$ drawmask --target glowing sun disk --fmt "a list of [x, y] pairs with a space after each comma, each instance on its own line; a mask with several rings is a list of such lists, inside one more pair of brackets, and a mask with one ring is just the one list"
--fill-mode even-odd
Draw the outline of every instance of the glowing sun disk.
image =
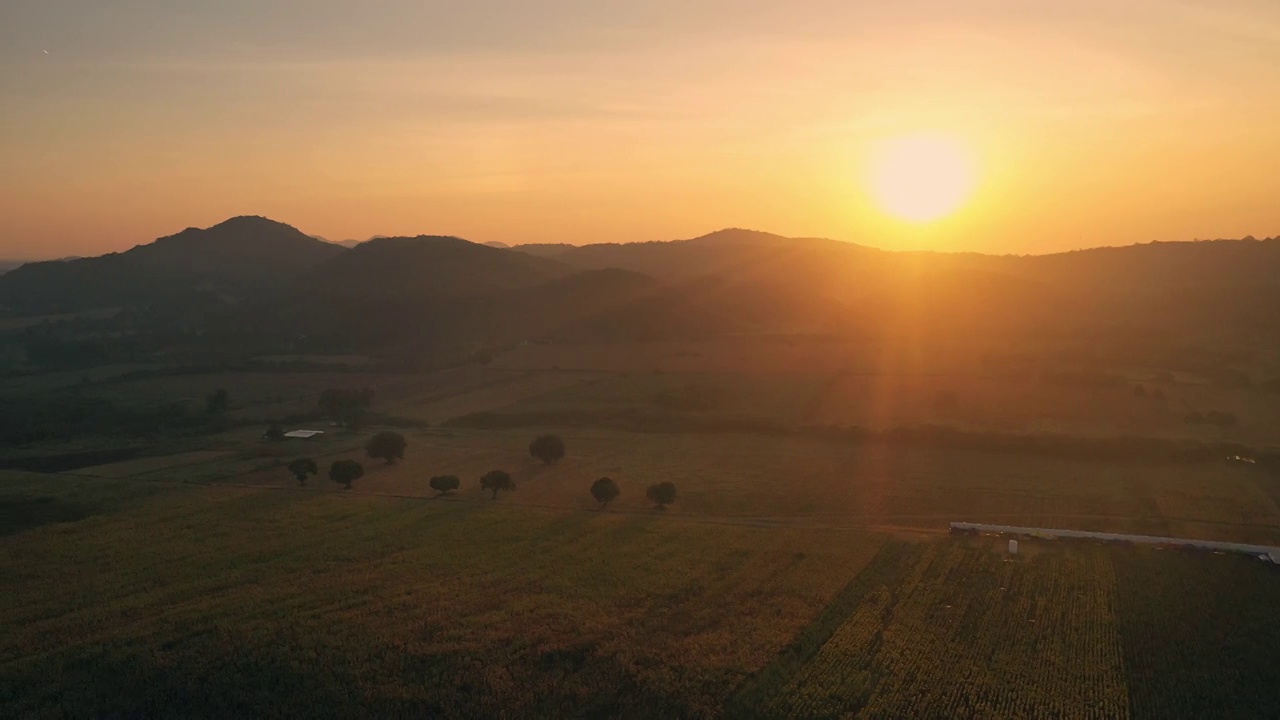
[[939, 135], [915, 135], [892, 138], [881, 142], [873, 149], [868, 168], [868, 187], [879, 207], [887, 213], [909, 221], [923, 223], [943, 218], [957, 211], [972, 194], [976, 185], [976, 175], [972, 160], [961, 143], [955, 139]]

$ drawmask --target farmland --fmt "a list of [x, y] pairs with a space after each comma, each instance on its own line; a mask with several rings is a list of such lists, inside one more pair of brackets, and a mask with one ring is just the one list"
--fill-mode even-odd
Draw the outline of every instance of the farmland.
[[11, 630], [0, 642], [0, 703], [13, 715], [262, 715], [284, 705], [316, 717], [432, 714], [444, 716], [825, 717], [859, 711], [866, 717], [1207, 717], [1265, 717], [1278, 699], [1270, 670], [1280, 658], [1270, 599], [1280, 595], [1280, 577], [1271, 566], [1241, 558], [1135, 549], [1029, 543], [1016, 560], [985, 539], [794, 526], [773, 527], [671, 514], [540, 509], [485, 501], [444, 501], [342, 493], [11, 474], [4, 476], [5, 584], [0, 623]]
[[1274, 644], [1280, 637], [1268, 616], [1266, 597], [1277, 590], [1278, 574], [1248, 559], [1180, 555], [1157, 551], [1076, 546], [1039, 551], [1027, 558], [1005, 559], [991, 549], [957, 541], [903, 548], [893, 562], [873, 564], [846, 589], [839, 605], [846, 614], [809, 661], [800, 665], [785, 657], [760, 673], [729, 702], [736, 715], [770, 717], [833, 717], [861, 713], [869, 717], [1037, 717], [1084, 718], [1265, 717], [1280, 699], [1271, 668], [1280, 655]]
[[[77, 470], [76, 474], [185, 482], [205, 482], [285, 488], [297, 484], [283, 466], [293, 457], [312, 456], [326, 464], [342, 458], [366, 462], [366, 473], [352, 492], [423, 497], [435, 495], [426, 482], [435, 475], [450, 474], [463, 478], [461, 500], [483, 499], [476, 478], [495, 467], [511, 472], [518, 486], [508, 503], [569, 510], [583, 510], [595, 505], [586, 489], [597, 477], [610, 476], [622, 486], [622, 495], [612, 506], [619, 511], [648, 511], [643, 488], [662, 479], [676, 482], [681, 497], [670, 513], [702, 517], [754, 518], [763, 522], [939, 529], [954, 520], [1280, 544], [1280, 509], [1276, 504], [1278, 479], [1252, 465], [1235, 463], [1153, 464], [1060, 459], [994, 452], [733, 434], [673, 434], [564, 430], [570, 451], [562, 461], [548, 466], [529, 457], [527, 447], [534, 430], [485, 431], [428, 428], [405, 431], [410, 444], [404, 460], [392, 466], [364, 458], [361, 437], [333, 432], [320, 441], [271, 445], [251, 435], [208, 442], [204, 451]], [[341, 492], [328, 479], [316, 478], [308, 486], [315, 492]]]
[[[986, 717], [1133, 718], [1264, 717], [1277, 701], [1273, 672], [1280, 643], [1270, 616], [1280, 581], [1274, 567], [1239, 557], [1032, 541], [1013, 559], [993, 539], [947, 536], [949, 520], [1157, 535], [1280, 545], [1280, 479], [1260, 465], [1203, 453], [1194, 460], [1081, 452], [1077, 439], [1147, 433], [1166, 442], [1266, 442], [1272, 427], [1272, 401], [1183, 378], [1161, 384], [1164, 400], [1135, 396], [1130, 382], [1086, 388], [981, 373], [857, 374], [843, 351], [826, 353], [832, 364], [791, 367], [823, 356], [820, 348], [776, 343], [728, 373], [735, 347], [576, 348], [577, 365], [557, 346], [523, 346], [492, 361], [421, 374], [384, 372], [367, 365], [179, 372], [124, 366], [88, 376], [10, 377], [2, 391], [15, 404], [54, 396], [144, 410], [185, 402], [192, 427], [137, 437], [109, 435], [5, 448], [5, 458], [44, 473], [0, 472], [0, 576], [11, 591], [0, 602], [0, 706], [6, 716], [166, 715], [261, 716], [283, 707], [314, 716], [569, 717]], [[986, 446], [927, 435], [899, 443], [893, 430], [936, 424], [975, 433], [1066, 432], [1062, 446]], [[316, 409], [324, 389], [366, 387], [377, 393], [367, 427], [339, 427]], [[391, 465], [365, 457], [365, 442], [384, 429], [407, 438], [405, 458]], [[1239, 413], [1237, 427], [1188, 427], [1183, 410], [1213, 407]], [[563, 436], [568, 454], [550, 465], [529, 456], [529, 440], [542, 432]], [[314, 440], [265, 441], [268, 422], [326, 431]], [[477, 479], [495, 468], [511, 473], [516, 488], [491, 501]], [[326, 476], [338, 459], [365, 464], [349, 491]], [[655, 510], [644, 489], [665, 480], [679, 491], [669, 510]], [[205, 396], [219, 387], [231, 396], [225, 418], [203, 419]], [[602, 511], [587, 489], [607, 475], [622, 493]], [[298, 458], [314, 459], [321, 471], [301, 485], [286, 467]], [[439, 496], [427, 482], [440, 474], [462, 478], [459, 491]]]

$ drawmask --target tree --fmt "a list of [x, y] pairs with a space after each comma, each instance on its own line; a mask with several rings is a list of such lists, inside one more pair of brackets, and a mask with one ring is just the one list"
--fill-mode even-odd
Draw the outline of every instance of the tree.
[[601, 477], [592, 484], [590, 491], [594, 499], [603, 507], [607, 507], [607, 505], [621, 494], [620, 488], [615, 481], [608, 477]]
[[553, 435], [544, 435], [534, 439], [530, 445], [529, 450], [530, 455], [541, 460], [547, 464], [552, 464], [563, 458], [565, 454], [565, 444], [560, 437]]
[[444, 476], [436, 476], [431, 478], [429, 482], [430, 487], [442, 495], [450, 493], [457, 490], [460, 486], [460, 480], [457, 476], [449, 475]]
[[293, 460], [287, 467], [289, 471], [293, 474], [298, 481], [300, 486], [305, 486], [308, 477], [317, 474], [319, 469], [315, 461], [309, 458], [301, 458]]
[[384, 431], [376, 434], [367, 442], [366, 451], [369, 458], [384, 459], [387, 464], [394, 464], [396, 460], [403, 459], [407, 443], [403, 435], [390, 431]]
[[281, 442], [285, 440], [285, 434], [281, 425], [277, 424], [271, 424], [263, 436], [267, 440], [273, 442]]
[[493, 470], [481, 477], [480, 482], [482, 490], [492, 491], [492, 500], [497, 500], [499, 491], [514, 491], [515, 485], [510, 475], [504, 471], [500, 470]]
[[647, 489], [646, 496], [649, 500], [655, 503], [660, 510], [665, 510], [668, 505], [674, 503], [676, 496], [676, 488], [674, 484], [670, 482], [664, 482], [652, 485]]
[[211, 416], [217, 417], [225, 414], [229, 408], [229, 393], [224, 389], [219, 388], [206, 397], [206, 413]]
[[335, 482], [344, 485], [345, 489], [350, 489], [353, 481], [362, 477], [364, 473], [364, 468], [360, 463], [354, 460], [340, 460], [334, 462], [331, 466], [329, 473], [330, 479]]

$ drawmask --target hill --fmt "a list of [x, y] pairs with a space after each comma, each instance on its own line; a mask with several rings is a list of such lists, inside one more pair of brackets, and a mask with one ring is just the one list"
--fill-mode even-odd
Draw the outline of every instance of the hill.
[[[822, 238], [794, 238], [734, 228], [688, 240], [626, 244], [493, 246], [445, 236], [377, 237], [348, 250], [307, 236], [287, 225], [260, 218], [236, 218], [205, 230], [192, 229], [125, 252], [88, 259], [28, 264], [0, 278], [0, 302], [11, 315], [42, 315], [104, 306], [143, 309], [75, 332], [84, 341], [152, 333], [146, 353], [162, 352], [174, 331], [187, 335], [186, 352], [198, 353], [216, 337], [220, 349], [253, 347], [258, 354], [297, 350], [295, 338], [305, 338], [312, 350], [352, 352], [399, 350], [454, 355], [525, 340], [556, 338], [624, 339], [755, 334], [817, 334], [832, 337], [946, 343], [1002, 353], [1083, 354], [1101, 348], [1127, 358], [1233, 352], [1280, 342], [1280, 318], [1270, 311], [1280, 300], [1280, 239], [1151, 244], [1037, 256], [989, 256], [971, 253], [893, 252]], [[112, 355], [123, 358], [151, 357], [137, 348]], [[76, 357], [74, 346], [59, 356]]]
[[191, 228], [124, 252], [74, 260], [28, 263], [0, 277], [0, 304], [14, 313], [32, 314], [114, 306], [150, 305], [193, 296], [220, 297], [231, 302], [280, 285], [346, 250], [310, 237], [288, 225], [258, 217], [237, 217], [206, 229]]
[[847, 332], [882, 334], [904, 330], [965, 336], [1008, 333], [1011, 337], [1069, 335], [1150, 337], [1153, 333], [1168, 341], [1242, 339], [1260, 330], [1280, 340], [1280, 321], [1268, 309], [1280, 301], [1280, 239], [1157, 243], [1119, 248], [1098, 248], [1045, 256], [989, 256], [971, 253], [891, 252], [833, 240], [787, 237], [732, 228], [689, 240], [627, 244], [517, 246], [516, 250], [586, 269], [616, 267], [644, 273], [668, 282], [705, 302], [731, 302], [743, 316], [775, 325], [837, 328]]
[[439, 236], [377, 238], [364, 242], [316, 267], [307, 277], [307, 284], [328, 294], [393, 297], [429, 297], [433, 296], [466, 297], [532, 286], [571, 274], [574, 268], [556, 261], [476, 244], [459, 238]]

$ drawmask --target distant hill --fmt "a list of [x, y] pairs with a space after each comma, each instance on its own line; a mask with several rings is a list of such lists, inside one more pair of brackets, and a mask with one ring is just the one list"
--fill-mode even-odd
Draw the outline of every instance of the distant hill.
[[1187, 348], [1270, 347], [1280, 343], [1280, 239], [1151, 244], [1028, 257], [926, 252], [892, 252], [835, 240], [789, 237], [732, 228], [689, 240], [626, 244], [493, 246], [445, 236], [379, 237], [345, 249], [264, 218], [245, 217], [202, 230], [190, 229], [123, 253], [63, 262], [29, 263], [0, 277], [0, 303], [10, 315], [70, 312], [93, 307], [145, 308], [143, 313], [124, 313], [106, 333], [155, 333], [151, 347], [162, 347], [175, 332], [188, 339], [187, 353], [216, 337], [224, 349], [252, 345], [260, 355], [304, 339], [309, 347], [346, 351], [393, 348], [409, 357], [467, 352], [524, 340], [650, 338], [722, 334], [789, 334], [970, 342], [977, 338], [1013, 354], [1032, 344], [1081, 352], [1098, 343], [1136, 353], [1185, 352]]
[[376, 238], [366, 242], [319, 265], [305, 277], [307, 284], [319, 292], [341, 295], [413, 297], [449, 296], [466, 297], [528, 287], [571, 274], [574, 268], [556, 261], [476, 244], [458, 238], [438, 236]]
[[196, 293], [225, 295], [232, 299], [282, 284], [346, 250], [311, 238], [291, 226], [258, 217], [237, 217], [206, 229], [191, 228], [124, 252], [75, 260], [28, 263], [0, 277], [0, 304], [14, 312], [35, 313], [76, 310], [93, 307], [156, 303], [175, 296], [189, 296]]
[[560, 244], [533, 244], [515, 246], [516, 251], [557, 260], [581, 269], [599, 269], [613, 267], [637, 271], [660, 279], [677, 280], [742, 271], [753, 272], [760, 266], [801, 253], [808, 255], [816, 253], [833, 254], [843, 263], [851, 262], [858, 256], [879, 251], [833, 240], [809, 239], [794, 239], [763, 232], [738, 229], [727, 229], [692, 239], [666, 242], [608, 243], [579, 246]]
[[365, 241], [352, 239], [340, 240], [337, 241], [328, 239], [321, 236], [310, 236], [315, 239], [326, 243], [350, 249], [360, 244]]
[[481, 244], [491, 247], [502, 249], [509, 249], [511, 246], [505, 243], [498, 241], [489, 241]]
[[1157, 243], [1119, 248], [1100, 248], [1043, 256], [989, 256], [972, 253], [890, 252], [833, 240], [785, 237], [756, 231], [731, 229], [688, 240], [623, 244], [517, 246], [517, 251], [555, 260], [585, 270], [613, 267], [636, 271], [668, 282], [702, 303], [731, 303], [739, 319], [756, 318], [758, 324], [839, 328], [851, 332], [891, 332], [908, 324], [921, 331], [962, 335], [977, 332], [1051, 335], [1060, 332], [1137, 336], [1150, 330], [1170, 339], [1187, 332], [1198, 337], [1245, 336], [1263, 327], [1280, 338], [1280, 318], [1269, 309], [1280, 303], [1280, 239]]

